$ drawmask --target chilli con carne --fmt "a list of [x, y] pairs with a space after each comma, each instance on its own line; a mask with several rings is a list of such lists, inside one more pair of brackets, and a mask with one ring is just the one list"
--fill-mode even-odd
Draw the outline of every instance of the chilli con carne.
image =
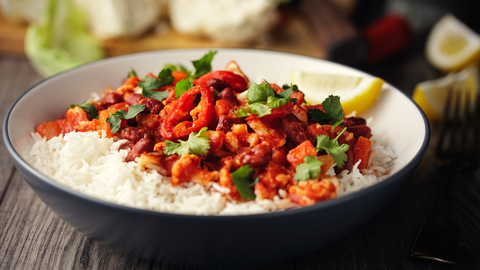
[[210, 62], [216, 52], [210, 52], [201, 59], [193, 62], [196, 66], [193, 72], [169, 64], [157, 75], [150, 73], [141, 80], [133, 69], [117, 90], [104, 93], [99, 101], [90, 100], [69, 107], [61, 119], [39, 125], [35, 131], [47, 139], [74, 131], [80, 132], [91, 131], [105, 132], [106, 136], [125, 141], [120, 148], [129, 150], [125, 162], [136, 162], [171, 178], [172, 186], [188, 181], [204, 185], [213, 181], [231, 191], [226, 195], [229, 200], [244, 201], [259, 199], [271, 199], [281, 193], [297, 205], [310, 205], [320, 201], [337, 197], [338, 179], [330, 171], [338, 173], [344, 170], [351, 170], [357, 162], [359, 169], [366, 169], [371, 151], [371, 131], [362, 117], [344, 117], [339, 97], [330, 96], [321, 104], [309, 105], [304, 102], [304, 94], [294, 85], [280, 86], [269, 82], [251, 83], [235, 62], [230, 62], [224, 70], [211, 71]]

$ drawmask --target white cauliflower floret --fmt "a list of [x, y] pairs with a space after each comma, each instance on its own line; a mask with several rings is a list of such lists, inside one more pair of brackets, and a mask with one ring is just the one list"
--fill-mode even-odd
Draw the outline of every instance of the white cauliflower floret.
[[46, 0], [0, 0], [0, 11], [7, 20], [16, 23], [36, 23], [40, 21], [40, 17], [44, 10], [46, 5]]
[[119, 37], [131, 37], [140, 35], [156, 24], [162, 12], [161, 7], [165, 8], [164, 0], [79, 0], [75, 0], [79, 5], [87, 11], [89, 24], [91, 32], [96, 36], [103, 39]]
[[277, 1], [269, 0], [197, 0], [193, 1], [189, 0], [170, 0], [169, 4], [170, 16], [172, 26], [177, 32], [185, 34], [202, 35], [210, 38], [215, 41], [225, 43], [247, 43], [252, 42], [262, 36], [273, 27], [277, 20]]

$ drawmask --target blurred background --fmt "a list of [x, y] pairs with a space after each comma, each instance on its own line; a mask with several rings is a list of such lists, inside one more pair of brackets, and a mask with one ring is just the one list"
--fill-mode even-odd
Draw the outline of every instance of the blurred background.
[[427, 113], [430, 119], [435, 119], [434, 112], [429, 111], [441, 94], [441, 89], [453, 84], [460, 84], [464, 87], [478, 88], [478, 75], [475, 67], [480, 54], [480, 21], [478, 17], [479, 1], [471, 0], [225, 0], [101, 0], [0, 0], [0, 52], [3, 56], [26, 58], [40, 75], [47, 77], [80, 64], [102, 58], [144, 51], [181, 48], [216, 47], [230, 47], [253, 48], [297, 53], [341, 63], [380, 77], [415, 99]]

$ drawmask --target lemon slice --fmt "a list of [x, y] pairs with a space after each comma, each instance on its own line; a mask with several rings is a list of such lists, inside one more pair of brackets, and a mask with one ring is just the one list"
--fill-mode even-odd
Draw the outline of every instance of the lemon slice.
[[442, 119], [444, 108], [446, 102], [447, 92], [448, 88], [462, 89], [466, 90], [470, 96], [470, 100], [473, 102], [479, 86], [479, 76], [478, 69], [475, 65], [471, 65], [459, 72], [451, 73], [444, 77], [436, 80], [431, 80], [419, 83], [415, 88], [412, 98], [422, 109], [427, 117], [432, 122], [437, 122]]
[[375, 101], [382, 88], [384, 81], [376, 77], [364, 77], [334, 74], [314, 73], [309, 73], [297, 70], [292, 70], [291, 75], [292, 83], [297, 85], [300, 91], [304, 92], [307, 103], [312, 104], [320, 104], [330, 95], [335, 95], [340, 96], [340, 101], [346, 116], [354, 112], [360, 114], [370, 107]]
[[447, 72], [460, 70], [464, 68], [468, 65], [478, 60], [480, 56], [480, 36], [451, 14], [447, 14], [436, 23], [430, 33], [426, 43], [426, 56], [431, 65], [438, 69]]

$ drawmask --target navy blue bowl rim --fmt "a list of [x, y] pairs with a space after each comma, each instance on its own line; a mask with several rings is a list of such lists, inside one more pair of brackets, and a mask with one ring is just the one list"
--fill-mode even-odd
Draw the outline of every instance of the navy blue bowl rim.
[[162, 218], [187, 218], [196, 220], [207, 219], [240, 219], [251, 218], [256, 219], [280, 217], [318, 211], [322, 209], [346, 203], [359, 197], [367, 196], [380, 190], [401, 178], [408, 177], [410, 173], [414, 171], [422, 159], [428, 148], [430, 137], [430, 126], [427, 117], [419, 106], [408, 96], [403, 92], [394, 87], [395, 91], [399, 91], [412, 102], [420, 113], [423, 119], [425, 130], [425, 137], [419, 151], [410, 162], [393, 175], [380, 182], [359, 191], [313, 205], [282, 211], [256, 214], [236, 215], [195, 215], [161, 212], [136, 208], [122, 205], [102, 200], [74, 190], [63, 185], [51, 179], [38, 171], [25, 161], [15, 149], [10, 139], [8, 132], [8, 127], [9, 117], [13, 109], [22, 98], [39, 85], [47, 81], [55, 78], [65, 73], [74, 72], [78, 69], [83, 68], [87, 68], [91, 65], [115, 60], [121, 58], [136, 57], [140, 55], [176, 52], [182, 51], [187, 52], [195, 51], [204, 52], [208, 50], [226, 51], [246, 51], [280, 54], [317, 60], [337, 64], [329, 61], [308, 56], [290, 53], [259, 49], [229, 48], [193, 48], [191, 49], [177, 49], [150, 51], [112, 57], [85, 64], [49, 77], [37, 83], [28, 89], [14, 101], [6, 113], [3, 124], [3, 136], [6, 147], [13, 159], [22, 167], [27, 170], [39, 180], [58, 190], [72, 196], [108, 207], [113, 207], [125, 211]]

